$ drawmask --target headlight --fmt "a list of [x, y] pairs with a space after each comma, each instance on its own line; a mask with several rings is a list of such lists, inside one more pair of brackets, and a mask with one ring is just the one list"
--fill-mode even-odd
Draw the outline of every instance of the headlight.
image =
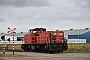
[[60, 36], [63, 36], [63, 33], [60, 33]]
[[63, 43], [63, 40], [62, 41]]

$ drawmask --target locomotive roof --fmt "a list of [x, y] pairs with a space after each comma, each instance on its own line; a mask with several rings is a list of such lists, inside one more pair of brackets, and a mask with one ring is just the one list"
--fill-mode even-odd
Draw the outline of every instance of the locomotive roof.
[[35, 31], [36, 31], [41, 29], [46, 30], [46, 28], [35, 28], [33, 29], [29, 29]]

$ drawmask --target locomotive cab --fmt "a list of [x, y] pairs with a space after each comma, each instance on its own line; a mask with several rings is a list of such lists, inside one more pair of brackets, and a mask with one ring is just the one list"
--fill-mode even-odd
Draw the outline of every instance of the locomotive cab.
[[52, 32], [51, 33], [51, 37], [50, 41], [49, 50], [51, 52], [62, 52], [68, 49], [67, 40], [64, 36], [64, 32], [62, 31], [57, 30]]

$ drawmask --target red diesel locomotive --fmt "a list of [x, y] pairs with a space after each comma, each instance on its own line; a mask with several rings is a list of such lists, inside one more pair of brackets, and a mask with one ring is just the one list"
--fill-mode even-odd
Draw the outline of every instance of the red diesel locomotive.
[[33, 28], [35, 29], [30, 29], [28, 32], [28, 34], [24, 35], [24, 44], [21, 45], [21, 48], [25, 51], [33, 51], [46, 52], [50, 53], [53, 52], [58, 52], [56, 53], [62, 52], [68, 49], [67, 41], [64, 37], [64, 32], [62, 31], [57, 30], [55, 31], [46, 31], [46, 29], [44, 28]]

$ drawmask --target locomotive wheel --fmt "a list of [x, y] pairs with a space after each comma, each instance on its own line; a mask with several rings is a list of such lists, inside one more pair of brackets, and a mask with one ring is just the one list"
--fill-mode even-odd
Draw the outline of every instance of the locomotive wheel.
[[56, 52], [59, 53], [59, 51]]
[[54, 52], [49, 50], [48, 53], [52, 53]]
[[58, 52], [62, 52], [64, 51], [60, 51]]
[[21, 45], [21, 48], [24, 49], [24, 45]]
[[48, 53], [51, 53], [49, 50]]
[[25, 50], [24, 48], [24, 52], [27, 52], [26, 48]]

